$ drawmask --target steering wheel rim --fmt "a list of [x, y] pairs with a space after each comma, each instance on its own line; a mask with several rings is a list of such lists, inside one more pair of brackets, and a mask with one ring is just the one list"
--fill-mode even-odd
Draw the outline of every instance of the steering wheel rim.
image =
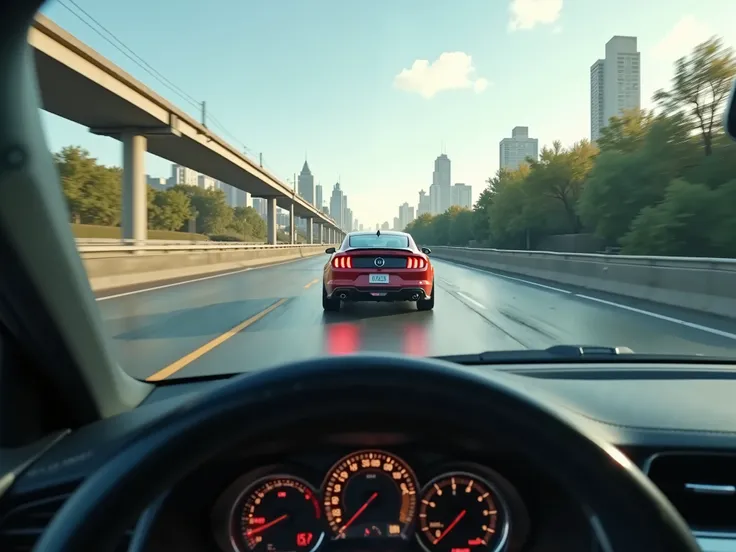
[[236, 377], [194, 397], [148, 425], [124, 444], [101, 468], [85, 480], [54, 517], [34, 549], [45, 552], [70, 552], [113, 549], [121, 536], [140, 512], [158, 495], [209, 458], [239, 443], [263, 441], [268, 435], [331, 416], [349, 417], [374, 412], [415, 413], [417, 418], [437, 419], [472, 432], [479, 439], [495, 439], [501, 432], [517, 438], [515, 444], [531, 458], [543, 458], [548, 474], [564, 482], [594, 515], [590, 518], [606, 550], [633, 552], [700, 552], [700, 548], [682, 517], [637, 467], [588, 427], [582, 427], [510, 382], [507, 375], [493, 371], [472, 371], [439, 360], [383, 355], [359, 355], [311, 359]]

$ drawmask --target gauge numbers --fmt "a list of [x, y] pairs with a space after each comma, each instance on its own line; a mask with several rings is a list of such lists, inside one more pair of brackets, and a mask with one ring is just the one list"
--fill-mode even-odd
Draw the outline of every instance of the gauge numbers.
[[426, 552], [494, 552], [501, 550], [506, 541], [508, 533], [508, 524], [505, 512], [502, 509], [501, 499], [488, 482], [472, 474], [461, 472], [452, 472], [440, 476], [429, 482], [422, 493], [419, 509], [417, 538]]
[[371, 450], [358, 452], [343, 458], [328, 473], [324, 486], [323, 499], [327, 521], [334, 538], [406, 538], [415, 516], [417, 503], [417, 487], [414, 473], [401, 459], [382, 451]]
[[299, 479], [288, 476], [271, 476], [258, 481], [249, 487], [236, 507], [234, 523], [237, 529], [234, 541], [240, 542], [248, 552], [314, 552], [322, 542], [324, 535], [321, 507], [314, 491], [308, 484]]

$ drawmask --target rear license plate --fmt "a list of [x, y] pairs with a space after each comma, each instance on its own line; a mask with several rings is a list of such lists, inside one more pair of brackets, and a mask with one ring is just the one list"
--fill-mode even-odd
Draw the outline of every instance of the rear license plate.
[[369, 274], [369, 284], [389, 284], [389, 274]]

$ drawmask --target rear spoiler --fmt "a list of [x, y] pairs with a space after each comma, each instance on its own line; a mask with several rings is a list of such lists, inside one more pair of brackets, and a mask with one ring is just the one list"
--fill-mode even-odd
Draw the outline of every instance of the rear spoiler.
[[350, 248], [343, 251], [346, 252], [363, 251], [372, 252], [376, 252], [391, 251], [411, 253], [417, 253], [413, 249], [409, 248], [395, 248], [383, 247], [379, 248], [365, 247], [357, 247], [353, 248]]

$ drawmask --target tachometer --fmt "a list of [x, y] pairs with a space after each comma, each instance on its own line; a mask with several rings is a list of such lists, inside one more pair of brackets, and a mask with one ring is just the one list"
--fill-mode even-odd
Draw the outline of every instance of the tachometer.
[[327, 522], [335, 539], [377, 537], [406, 539], [414, 519], [417, 502], [417, 489], [415, 476], [410, 468], [401, 459], [382, 451], [371, 450], [358, 452], [343, 458], [332, 468], [325, 481], [323, 495]]
[[502, 500], [490, 483], [475, 475], [463, 472], [452, 472], [441, 475], [429, 482], [422, 493], [418, 516], [419, 524], [417, 538], [426, 552], [494, 552], [502, 549], [508, 536], [508, 519], [503, 507]]
[[289, 476], [269, 476], [253, 483], [236, 503], [233, 522], [233, 540], [239, 544], [239, 548], [253, 552], [291, 552], [295, 551], [314, 552], [320, 545], [324, 537], [324, 532], [321, 508], [315, 492], [305, 481]]

